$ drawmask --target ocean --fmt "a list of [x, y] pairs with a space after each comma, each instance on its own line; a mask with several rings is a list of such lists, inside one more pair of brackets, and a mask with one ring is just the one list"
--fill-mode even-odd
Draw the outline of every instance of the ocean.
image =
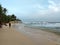
[[60, 36], [60, 23], [56, 23], [58, 22], [54, 23], [42, 22], [37, 23], [39, 22], [35, 23], [37, 22], [26, 22], [23, 24], [27, 27], [38, 29], [40, 29], [46, 31], [52, 32], [56, 34], [59, 34]]

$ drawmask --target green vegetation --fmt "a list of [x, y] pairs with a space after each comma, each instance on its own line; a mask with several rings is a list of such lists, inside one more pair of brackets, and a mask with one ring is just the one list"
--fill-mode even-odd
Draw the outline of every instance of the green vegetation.
[[11, 21], [22, 21], [18, 19], [16, 19], [16, 16], [14, 14], [10, 15], [5, 14], [7, 13], [7, 9], [2, 7], [0, 4], [0, 28], [1, 28], [3, 24], [9, 23]]

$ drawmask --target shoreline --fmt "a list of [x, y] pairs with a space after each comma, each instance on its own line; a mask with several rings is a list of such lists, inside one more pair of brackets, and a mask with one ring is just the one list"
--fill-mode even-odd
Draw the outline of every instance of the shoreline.
[[[2, 30], [1, 28], [0, 31], [0, 45], [60, 45], [60, 36], [55, 35], [55, 34], [44, 31], [30, 28], [26, 27], [23, 27], [25, 26], [19, 23], [14, 23], [16, 24], [13, 23], [11, 28], [10, 28], [7, 26], [3, 26]], [[17, 26], [17, 27], [16, 28], [16, 26]]]
[[25, 27], [32, 28], [32, 29], [36, 29], [44, 31], [51, 33], [53, 33], [57, 35], [60, 35], [60, 33], [59, 29], [54, 28], [44, 27], [37, 27], [29, 26], [25, 25]]
[[[36, 43], [37, 43], [37, 45], [60, 45], [60, 36], [56, 35], [56, 34], [45, 31], [37, 29], [29, 28], [30, 27], [25, 27], [25, 26], [20, 24], [16, 24], [15, 27], [17, 29], [19, 29], [17, 31], [21, 32], [29, 37]], [[43, 44], [43, 43], [44, 43], [45, 44]]]

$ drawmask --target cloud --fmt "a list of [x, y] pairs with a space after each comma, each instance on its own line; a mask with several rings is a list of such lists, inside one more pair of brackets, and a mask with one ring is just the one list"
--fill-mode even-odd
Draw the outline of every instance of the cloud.
[[35, 4], [34, 3], [33, 8], [41, 9], [45, 9], [44, 8], [42, 5], [38, 4]]
[[49, 11], [54, 12], [58, 12], [59, 11], [59, 7], [57, 5], [54, 1], [49, 0], [48, 3], [49, 1], [49, 6], [48, 7]]
[[48, 2], [47, 6], [48, 4], [47, 8], [43, 5], [42, 4], [38, 4], [38, 3], [33, 5], [33, 8], [35, 12], [32, 14], [32, 17], [30, 16], [32, 18], [46, 18], [47, 19], [52, 18], [56, 19], [54, 17], [58, 18], [56, 16], [58, 15], [59, 17], [60, 12], [59, 14], [60, 10], [60, 6], [58, 2], [58, 5], [55, 1], [51, 0], [48, 0]]
[[48, 0], [48, 3], [51, 5], [56, 6], [56, 3], [54, 1], [50, 0]]
[[[41, 17], [42, 14], [42, 16], [44, 15], [48, 15], [53, 13], [57, 13], [60, 12], [60, 6], [58, 2], [58, 5], [55, 1], [51, 0], [48, 0], [48, 4], [49, 2], [48, 7], [49, 8], [45, 8], [43, 4], [42, 6], [40, 5], [37, 6], [39, 9], [37, 12], [38, 15], [39, 13]], [[39, 8], [39, 7], [40, 7], [41, 8]]]

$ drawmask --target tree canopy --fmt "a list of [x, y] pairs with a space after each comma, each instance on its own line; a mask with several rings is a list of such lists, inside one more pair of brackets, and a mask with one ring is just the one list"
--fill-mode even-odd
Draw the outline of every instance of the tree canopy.
[[[10, 15], [5, 14], [7, 13], [7, 9], [2, 7], [2, 5], [0, 5], [0, 28], [2, 24], [3, 25], [5, 23], [10, 23], [8, 22], [17, 20], [16, 16], [14, 14]], [[20, 19], [20, 21], [21, 21], [21, 20]]]

